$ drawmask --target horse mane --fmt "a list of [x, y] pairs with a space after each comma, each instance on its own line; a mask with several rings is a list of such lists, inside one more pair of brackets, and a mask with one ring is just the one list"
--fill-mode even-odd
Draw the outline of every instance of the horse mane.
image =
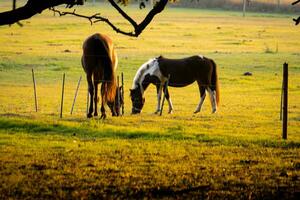
[[142, 78], [144, 77], [145, 73], [149, 68], [149, 64], [154, 61], [158, 59], [157, 58], [153, 58], [151, 59], [150, 59], [146, 62], [143, 64], [142, 65], [138, 70], [134, 78], [133, 82], [132, 89], [136, 89], [138, 86], [138, 84], [140, 84]]

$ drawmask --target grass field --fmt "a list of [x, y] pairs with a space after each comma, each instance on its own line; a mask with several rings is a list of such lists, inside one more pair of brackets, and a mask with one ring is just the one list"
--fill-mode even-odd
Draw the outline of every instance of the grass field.
[[[72, 198], [79, 199], [143, 198], [248, 199], [298, 199], [300, 194], [300, 54], [299, 28], [292, 21], [292, 15], [249, 13], [245, 19], [240, 13], [210, 10], [167, 8], [164, 12], [159, 14], [139, 38], [131, 38], [115, 33], [105, 24], [90, 25], [88, 21], [73, 17], [54, 17], [53, 13], [46, 11], [41, 14], [23, 22], [24, 28], [13, 25], [0, 28], [0, 199], [34, 199]], [[171, 116], [165, 113], [161, 117], [154, 114], [156, 102], [155, 89], [152, 85], [146, 92], [146, 102], [142, 114], [134, 116], [130, 115], [131, 105], [128, 92], [137, 69], [148, 59], [161, 55], [168, 57], [177, 58], [196, 54], [202, 54], [215, 60], [218, 66], [221, 88], [221, 102], [218, 114], [211, 114], [210, 101], [206, 99], [202, 112], [194, 116], [193, 112], [199, 100], [197, 84], [179, 89], [169, 88], [175, 111]], [[115, 42], [119, 59], [118, 73], [124, 72], [125, 78], [125, 116], [117, 118], [109, 117], [104, 121], [97, 119], [86, 119], [86, 81], [80, 64], [81, 46], [84, 39], [95, 32], [107, 33]], [[285, 61], [289, 63], [289, 104], [288, 141], [281, 140], [281, 123], [279, 119], [282, 78], [282, 65]], [[86, 14], [99, 12], [124, 29], [131, 29], [115, 11], [104, 4], [93, 6], [88, 5], [76, 10]], [[66, 73], [66, 82], [64, 112], [63, 119], [59, 118], [62, 73]], [[31, 73], [32, 67], [35, 71], [39, 108], [38, 113], [34, 111], [33, 89]], [[83, 78], [73, 116], [69, 114], [77, 82], [81, 74]], [[130, 6], [125, 9], [133, 16], [141, 20], [148, 10], [140, 10], [134, 6]], [[9, 2], [1, 4], [0, 11], [8, 9]], [[242, 76], [247, 71], [253, 72], [253, 76]]]

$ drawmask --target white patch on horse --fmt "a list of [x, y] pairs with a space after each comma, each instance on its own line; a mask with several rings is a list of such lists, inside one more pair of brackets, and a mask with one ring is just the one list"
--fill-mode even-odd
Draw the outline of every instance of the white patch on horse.
[[200, 101], [195, 111], [193, 112], [196, 113], [200, 112], [204, 101], [206, 96], [206, 91], [201, 97]]
[[147, 69], [149, 64], [149, 63], [153, 62], [154, 59], [151, 59], [149, 60], [142, 65], [138, 70], [134, 78], [133, 82], [132, 89], [136, 89], [137, 88], [139, 83], [140, 83], [140, 80]]
[[204, 56], [200, 54], [198, 56], [202, 59], [204, 59]]
[[161, 102], [162, 91], [163, 89], [162, 85], [161, 85], [158, 91], [157, 96], [157, 108], [155, 112], [155, 114], [158, 114], [160, 112], [161, 108], [160, 106], [161, 106], [160, 102]]
[[212, 113], [216, 113], [217, 111], [216, 95], [216, 91], [212, 91], [209, 87], [207, 89], [210, 95], [210, 99], [212, 107]]
[[170, 96], [169, 99], [167, 99], [169, 107], [169, 110], [168, 112], [170, 115], [173, 111], [173, 106]]
[[144, 92], [144, 91], [142, 87], [142, 83], [144, 80], [146, 75], [154, 76], [157, 77], [162, 83], [164, 80], [164, 78], [159, 68], [159, 64], [156, 58], [152, 59], [151, 59], [145, 63], [141, 66], [136, 74], [136, 75], [133, 82], [132, 89], [135, 89], [140, 85], [142, 96]]

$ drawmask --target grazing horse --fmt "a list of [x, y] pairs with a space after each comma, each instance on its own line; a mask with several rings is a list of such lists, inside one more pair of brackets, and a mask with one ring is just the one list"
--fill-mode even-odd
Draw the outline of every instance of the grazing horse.
[[164, 93], [169, 105], [169, 113], [172, 113], [173, 107], [171, 99], [167, 88], [165, 84], [170, 76], [168, 86], [175, 87], [184, 87], [191, 84], [196, 81], [198, 85], [200, 94], [200, 100], [194, 113], [200, 112], [203, 103], [206, 96], [206, 90], [210, 94], [210, 98], [212, 107], [212, 113], [216, 113], [219, 102], [219, 89], [217, 67], [214, 61], [201, 55], [197, 55], [181, 59], [169, 59], [161, 56], [150, 60], [142, 65], [138, 70], [134, 78], [132, 88], [130, 89], [130, 93], [132, 104], [132, 114], [140, 113], [143, 107], [145, 101], [144, 92], [151, 83], [155, 85], [157, 89], [157, 107], [155, 113], [159, 113], [161, 109], [161, 96], [163, 91]]
[[[107, 35], [97, 33], [92, 35], [85, 40], [83, 44], [83, 54], [81, 59], [82, 65], [87, 77], [88, 86], [88, 90], [90, 95], [90, 101], [89, 110], [87, 116], [88, 118], [92, 117], [94, 111], [94, 116], [98, 116], [97, 105], [99, 100], [98, 95], [98, 84], [101, 83], [101, 118], [105, 119], [106, 115], [104, 105], [108, 104], [112, 112], [112, 116], [119, 115], [119, 108], [116, 103], [117, 95], [115, 95], [119, 93], [120, 88], [117, 88], [116, 78], [115, 74], [117, 66], [118, 61], [114, 46], [111, 39]], [[93, 106], [94, 103], [95, 109]]]

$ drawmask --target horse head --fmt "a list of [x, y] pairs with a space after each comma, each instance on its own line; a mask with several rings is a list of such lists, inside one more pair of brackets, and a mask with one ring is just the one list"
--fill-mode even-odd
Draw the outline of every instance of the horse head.
[[121, 108], [124, 104], [124, 99], [122, 89], [123, 91], [123, 86], [122, 86], [118, 88], [116, 88], [116, 93], [115, 100], [112, 102], [108, 101], [107, 104], [111, 111], [113, 117], [114, 116], [120, 116], [121, 114]]
[[130, 89], [130, 95], [132, 103], [132, 114], [136, 114], [140, 113], [143, 107], [145, 100], [145, 98], [143, 98], [141, 90], [139, 83], [138, 86], [134, 89]]

